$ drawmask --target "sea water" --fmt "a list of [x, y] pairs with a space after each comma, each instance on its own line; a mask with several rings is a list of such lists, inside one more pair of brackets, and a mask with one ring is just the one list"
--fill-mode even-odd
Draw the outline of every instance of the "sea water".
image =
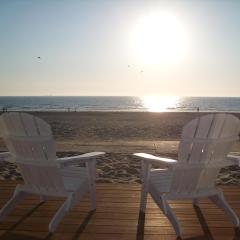
[[30, 97], [30, 96], [21, 97], [0, 97], [0, 110], [17, 111], [132, 111], [130, 112], [139, 111], [146, 112], [144, 111], [161, 112], [197, 111], [216, 112], [240, 112], [240, 98], [236, 97], [157, 97], [151, 96], [145, 97], [123, 96], [119, 97], [103, 96], [52, 96]]

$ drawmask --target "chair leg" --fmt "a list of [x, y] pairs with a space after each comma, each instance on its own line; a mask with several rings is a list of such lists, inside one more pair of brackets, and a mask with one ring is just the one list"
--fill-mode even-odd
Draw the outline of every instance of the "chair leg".
[[145, 161], [141, 161], [142, 168], [141, 166], [142, 174], [141, 172], [142, 176], [141, 178], [142, 184], [141, 193], [140, 208], [140, 212], [145, 213], [146, 206], [147, 202], [147, 197], [149, 190], [149, 180], [151, 164], [146, 163]]
[[90, 197], [90, 202], [91, 210], [95, 210], [96, 208], [96, 187], [95, 183], [89, 184], [90, 186], [89, 185]]
[[219, 194], [212, 196], [209, 197], [210, 200], [220, 208], [224, 210], [225, 213], [234, 225], [239, 227], [240, 226], [240, 222], [238, 216], [236, 214], [226, 201], [224, 197], [223, 193], [219, 193]]
[[40, 202], [46, 202], [48, 199], [48, 197], [43, 195], [41, 195], [40, 198]]
[[163, 212], [164, 214], [168, 219], [171, 223], [173, 227], [178, 238], [181, 237], [182, 232], [180, 224], [178, 220], [173, 212], [171, 208], [165, 199], [160, 197], [159, 194], [153, 192], [153, 190], [151, 190], [151, 194], [154, 200], [158, 206]]
[[146, 186], [142, 185], [141, 197], [140, 204], [140, 212], [144, 213], [146, 208], [147, 200], [148, 189], [146, 189]]
[[90, 197], [90, 202], [91, 210], [95, 210], [96, 208], [96, 186], [95, 182], [96, 170], [96, 160], [88, 162], [86, 164], [88, 171], [88, 182]]
[[4, 205], [0, 211], [0, 221], [4, 220], [5, 217], [12, 211], [15, 206], [19, 203], [26, 197], [27, 193], [20, 191], [15, 191], [15, 192], [11, 199]]
[[54, 232], [56, 229], [59, 223], [60, 222], [67, 212], [69, 208], [69, 200], [68, 198], [58, 210], [54, 216], [49, 224], [49, 232]]
[[193, 204], [194, 206], [198, 206], [199, 204], [199, 200], [196, 198], [193, 199]]
[[167, 213], [164, 213], [167, 217], [171, 223], [175, 231], [177, 236], [180, 237], [181, 237], [182, 232], [180, 224], [178, 220], [170, 207], [166, 201], [165, 206], [167, 210]]

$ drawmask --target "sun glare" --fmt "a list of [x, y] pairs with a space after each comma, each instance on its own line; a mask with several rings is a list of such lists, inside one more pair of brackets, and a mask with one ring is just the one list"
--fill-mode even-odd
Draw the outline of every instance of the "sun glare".
[[178, 97], [174, 96], [146, 96], [142, 98], [143, 104], [148, 110], [148, 111], [153, 112], [161, 112], [168, 111], [172, 109], [176, 108], [177, 100], [178, 102]]
[[186, 31], [183, 24], [181, 22], [175, 15], [165, 12], [156, 12], [145, 16], [138, 21], [132, 33], [132, 43], [135, 57], [137, 58], [139, 62], [146, 64], [164, 64], [169, 65], [181, 62], [184, 57], [186, 56], [188, 48], [188, 39]]

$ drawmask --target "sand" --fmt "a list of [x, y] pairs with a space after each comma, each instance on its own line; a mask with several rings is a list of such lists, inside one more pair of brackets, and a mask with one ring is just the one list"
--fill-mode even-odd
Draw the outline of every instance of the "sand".
[[[187, 122], [196, 117], [207, 113], [191, 112], [193, 113], [152, 113], [115, 112], [35, 112], [34, 115], [38, 116], [46, 121], [51, 125], [54, 136], [57, 142], [58, 157], [66, 156], [70, 156], [90, 151], [104, 151], [108, 153], [97, 160], [97, 182], [118, 182], [122, 183], [139, 182], [140, 168], [140, 160], [131, 155], [132, 153], [141, 151], [157, 154], [166, 157], [177, 158], [177, 146], [180, 139], [182, 128]], [[222, 169], [221, 173], [216, 183], [223, 184], [240, 184], [240, 170], [237, 166], [225, 169]], [[5, 179], [21, 179], [21, 175], [14, 164], [4, 163], [0, 163], [0, 178]], [[238, 142], [234, 147], [233, 152], [240, 152], [240, 146]], [[0, 151], [6, 151], [4, 143], [0, 140]], [[240, 113], [235, 115], [240, 118]]]

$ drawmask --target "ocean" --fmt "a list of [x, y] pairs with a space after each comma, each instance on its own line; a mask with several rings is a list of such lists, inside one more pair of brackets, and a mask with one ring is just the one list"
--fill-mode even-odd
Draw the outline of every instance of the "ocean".
[[32, 97], [27, 96], [25, 97], [0, 97], [0, 110], [16, 111], [115, 111], [148, 112], [190, 112], [194, 111], [219, 112], [240, 112], [240, 98], [236, 97], [156, 97], [152, 96], [144, 97], [119, 97], [79, 96], [64, 97], [62, 96], [54, 96]]

